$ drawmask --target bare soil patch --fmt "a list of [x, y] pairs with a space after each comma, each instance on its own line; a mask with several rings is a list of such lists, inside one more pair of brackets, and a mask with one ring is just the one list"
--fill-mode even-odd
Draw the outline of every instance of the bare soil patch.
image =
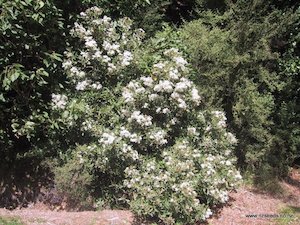
[[227, 206], [220, 209], [220, 212], [207, 221], [209, 224], [218, 225], [253, 225], [251, 224], [260, 225], [267, 225], [276, 224], [274, 218], [277, 216], [288, 216], [286, 215], [280, 215], [279, 211], [281, 208], [289, 206], [290, 207], [300, 207], [300, 174], [299, 170], [293, 169], [289, 177], [284, 181], [280, 182], [280, 186], [283, 188], [284, 192], [280, 195], [271, 195], [270, 193], [262, 192], [254, 188], [246, 187], [242, 187], [238, 189], [230, 194], [230, 200]]
[[0, 216], [9, 217], [18, 217], [23, 222], [27, 225], [89, 225], [126, 225], [133, 224], [133, 215], [130, 211], [116, 210], [104, 210], [99, 212], [93, 211], [77, 212], [55, 211], [36, 209], [30, 209], [18, 209], [10, 211], [5, 209], [0, 209]]

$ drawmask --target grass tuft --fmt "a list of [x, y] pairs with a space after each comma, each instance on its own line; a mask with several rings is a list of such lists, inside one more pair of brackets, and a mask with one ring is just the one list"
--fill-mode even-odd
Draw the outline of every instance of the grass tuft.
[[0, 225], [24, 225], [24, 223], [22, 223], [20, 219], [11, 217], [0, 217]]
[[300, 207], [289, 206], [285, 206], [287, 207], [282, 208], [279, 212], [280, 217], [275, 219], [276, 223], [276, 225], [288, 225], [286, 224], [293, 225], [299, 225], [300, 217]]

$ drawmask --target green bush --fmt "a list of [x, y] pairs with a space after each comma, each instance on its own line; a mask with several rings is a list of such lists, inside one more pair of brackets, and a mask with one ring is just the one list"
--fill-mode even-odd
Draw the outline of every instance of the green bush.
[[73, 207], [75, 206], [81, 208], [81, 209], [93, 207], [92, 192], [92, 185], [93, 177], [90, 170], [85, 165], [78, 163], [77, 156], [69, 156], [68, 154], [67, 161], [61, 166], [56, 166], [54, 170], [55, 176], [55, 185], [60, 196], [65, 198], [68, 204], [68, 206]]
[[[282, 35], [286, 33], [298, 19], [291, 9], [285, 10], [276, 9], [274, 5], [260, 1], [238, 1], [234, 3], [228, 3], [224, 12], [213, 12], [205, 11], [200, 14], [201, 19], [185, 24], [181, 32], [181, 37], [187, 47], [187, 52], [194, 67], [199, 76], [194, 79], [200, 86], [208, 105], [216, 105], [222, 107], [226, 113], [230, 130], [236, 134], [239, 141], [236, 151], [240, 168], [254, 170], [265, 164], [272, 164], [275, 158], [280, 155], [274, 166], [282, 165], [282, 169], [286, 168], [289, 164], [291, 149], [291, 142], [284, 147], [280, 142], [285, 142], [281, 138], [282, 132], [277, 132], [278, 119], [274, 119], [274, 115], [280, 116], [276, 111], [278, 107], [278, 97], [286, 85], [285, 74], [279, 72], [278, 68], [280, 54], [275, 48], [275, 43], [282, 43]], [[282, 117], [281, 120], [290, 123]], [[278, 149], [279, 144], [284, 149]]]

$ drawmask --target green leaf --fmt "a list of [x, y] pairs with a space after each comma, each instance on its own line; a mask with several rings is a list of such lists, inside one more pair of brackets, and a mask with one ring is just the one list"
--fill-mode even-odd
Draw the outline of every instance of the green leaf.
[[43, 1], [39, 1], [39, 9], [43, 8], [45, 4]]
[[3, 94], [0, 94], [0, 101], [5, 102], [6, 101]]
[[62, 55], [54, 52], [51, 54], [46, 53], [48, 54], [46, 55], [49, 55], [51, 59], [58, 60], [56, 61], [62, 62], [63, 60], [62, 59]]
[[43, 68], [40, 68], [35, 72], [39, 75], [49, 77], [49, 73]]
[[15, 73], [11, 74], [10, 78], [11, 82], [13, 82], [18, 79], [20, 75], [19, 71], [15, 71]]

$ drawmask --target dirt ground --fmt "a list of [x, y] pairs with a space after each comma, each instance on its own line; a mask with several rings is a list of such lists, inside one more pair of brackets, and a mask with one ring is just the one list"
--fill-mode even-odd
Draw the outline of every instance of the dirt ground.
[[[230, 194], [230, 200], [228, 204], [217, 212], [213, 217], [208, 220], [208, 224], [213, 225], [258, 225], [277, 224], [272, 217], [280, 215], [280, 212], [283, 207], [294, 207], [299, 209], [300, 205], [300, 169], [293, 171], [289, 179], [280, 183], [285, 193], [277, 197], [269, 194], [260, 192], [255, 189], [247, 187], [242, 187], [238, 189]], [[130, 211], [120, 210], [105, 210], [97, 212], [95, 211], [73, 212], [61, 211], [56, 211], [50, 210], [42, 204], [37, 204], [25, 208], [12, 210], [0, 209], [0, 217], [8, 218], [9, 217], [17, 217], [24, 223], [28, 225], [134, 225], [132, 224], [140, 225], [141, 223], [135, 222], [135, 217]], [[293, 224], [298, 225], [300, 222], [294, 221]], [[281, 215], [282, 216], [289, 216], [287, 215]]]

